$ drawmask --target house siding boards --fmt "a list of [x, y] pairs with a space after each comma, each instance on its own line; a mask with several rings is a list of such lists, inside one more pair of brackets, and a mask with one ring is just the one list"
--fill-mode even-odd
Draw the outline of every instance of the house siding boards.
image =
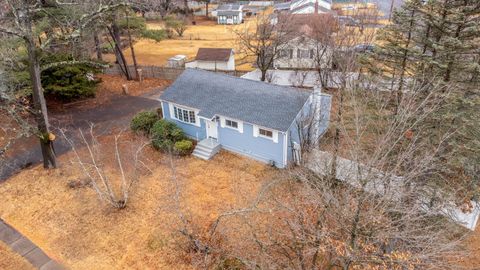
[[220, 126], [218, 132], [218, 142], [227, 150], [251, 157], [257, 160], [267, 163], [274, 161], [276, 166], [282, 168], [286, 166], [285, 162], [283, 159], [283, 148], [284, 134], [282, 133], [278, 134], [278, 142], [275, 142], [271, 139], [258, 136], [259, 137], [254, 137], [254, 125], [243, 122], [243, 133], [230, 128]]
[[[306, 36], [300, 36], [291, 40], [285, 44], [280, 47], [279, 50], [283, 50], [278, 58], [275, 59], [273, 64], [275, 68], [283, 69], [287, 69], [291, 68], [296, 69], [311, 69], [316, 68], [318, 60], [316, 56], [317, 52], [317, 43], [313, 39]], [[329, 50], [324, 52], [319, 52], [326, 55], [319, 58], [324, 61], [320, 63], [322, 68], [329, 68], [329, 64], [327, 60], [330, 58], [331, 51]], [[320, 50], [322, 49], [320, 46]]]
[[171, 114], [172, 109], [169, 107], [177, 105], [179, 108], [191, 109], [191, 108], [176, 104], [162, 101], [162, 110], [164, 119], [166, 119], [173, 122], [183, 130], [187, 136], [198, 141], [206, 138], [206, 127], [205, 120], [197, 116], [197, 118], [199, 125], [195, 125], [190, 123], [186, 123], [181, 121], [174, 118]]
[[[304, 115], [303, 113], [312, 96], [310, 92], [293, 88], [277, 86], [261, 82], [252, 81], [231, 76], [198, 70], [187, 69], [160, 97], [164, 118], [177, 124], [190, 137], [197, 140], [202, 140], [208, 137], [207, 126], [208, 121], [216, 121], [216, 140], [224, 149], [241, 154], [266, 163], [274, 162], [275, 166], [283, 169], [291, 161], [292, 156], [289, 152], [293, 141], [300, 144], [299, 135], [295, 136], [296, 120]], [[173, 115], [173, 106], [194, 111], [196, 116], [195, 124], [185, 123], [176, 119]], [[238, 122], [234, 126], [227, 120]], [[289, 133], [294, 134], [290, 139]], [[260, 129], [267, 130], [262, 133]]]
[[[276, 167], [283, 168], [287, 165], [287, 161], [284, 160], [284, 146], [285, 134], [277, 131], [278, 137], [276, 142], [272, 139], [259, 136], [255, 137], [254, 134], [254, 129], [255, 125], [241, 121], [242, 131], [230, 128], [220, 123], [217, 124], [217, 141], [221, 144], [224, 149], [243, 155], [250, 157], [265, 163], [269, 163], [273, 160]], [[170, 110], [171, 112], [170, 106], [177, 106], [183, 108], [190, 109], [179, 105], [162, 101], [162, 107], [164, 119], [171, 121], [178, 125], [185, 133], [189, 137], [198, 141], [205, 139], [207, 136], [205, 119], [199, 116], [200, 126], [198, 126], [180, 121], [171, 116]], [[238, 122], [241, 122], [239, 120], [231, 119]], [[220, 117], [224, 119], [226, 117]]]

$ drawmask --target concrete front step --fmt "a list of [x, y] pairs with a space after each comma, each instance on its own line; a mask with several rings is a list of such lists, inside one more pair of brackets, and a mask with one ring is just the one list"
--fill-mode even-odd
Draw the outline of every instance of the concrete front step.
[[196, 152], [193, 152], [192, 155], [198, 158], [205, 160], [209, 160], [211, 158], [207, 155], [204, 155], [204, 154]]
[[194, 149], [198, 149], [204, 151], [210, 152], [215, 150], [215, 147], [211, 147], [203, 145], [197, 144], [196, 148]]
[[192, 154], [194, 156], [202, 159], [207, 160], [214, 156], [220, 149], [221, 147], [222, 146], [215, 141], [211, 139], [205, 139], [199, 142], [198, 142]]
[[212, 151], [207, 151], [202, 149], [198, 149], [196, 148], [193, 152], [192, 154], [195, 156], [205, 159], [209, 159], [211, 157]]

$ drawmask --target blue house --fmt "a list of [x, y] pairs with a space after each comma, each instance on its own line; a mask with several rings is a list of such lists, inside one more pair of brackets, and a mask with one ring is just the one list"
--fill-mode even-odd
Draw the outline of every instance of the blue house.
[[328, 127], [331, 96], [316, 91], [280, 86], [197, 69], [186, 69], [176, 80], [172, 85], [168, 87], [160, 97], [163, 114], [163, 118], [175, 122], [190, 137], [198, 141], [193, 154], [199, 158], [208, 159], [215, 155], [221, 148], [253, 158], [257, 160], [283, 168], [292, 162], [297, 162], [301, 156], [301, 146], [306, 137], [311, 141], [317, 141]]

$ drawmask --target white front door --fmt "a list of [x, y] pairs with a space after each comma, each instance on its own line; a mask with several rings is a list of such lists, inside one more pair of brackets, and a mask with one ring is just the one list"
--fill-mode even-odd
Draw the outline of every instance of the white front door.
[[211, 121], [206, 121], [207, 131], [207, 136], [208, 138], [212, 138], [217, 139], [218, 137], [218, 135], [217, 122]]

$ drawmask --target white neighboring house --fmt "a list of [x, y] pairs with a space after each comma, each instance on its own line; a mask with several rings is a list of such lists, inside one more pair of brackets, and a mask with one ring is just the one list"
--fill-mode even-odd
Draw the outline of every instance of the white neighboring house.
[[332, 13], [331, 6], [333, 1], [329, 0], [294, 0], [289, 2], [276, 4], [275, 9], [276, 12], [288, 12], [291, 14], [309, 14], [318, 13], [316, 14], [325, 13]]
[[214, 70], [235, 71], [235, 64], [234, 53], [233, 49], [229, 48], [199, 48], [196, 57], [194, 61], [188, 62], [185, 65], [186, 68], [195, 68], [207, 70]]
[[219, 6], [216, 10], [212, 12], [212, 16], [217, 17], [217, 23], [220, 24], [241, 24], [243, 21], [243, 5], [237, 4], [224, 4]]
[[311, 69], [316, 68], [319, 63], [324, 68], [329, 68], [329, 63], [332, 61], [328, 61], [332, 53], [330, 49], [325, 48], [319, 44], [316, 40], [305, 35], [301, 35], [292, 39], [287, 43], [280, 47], [278, 57], [274, 60], [273, 67], [276, 69]]

